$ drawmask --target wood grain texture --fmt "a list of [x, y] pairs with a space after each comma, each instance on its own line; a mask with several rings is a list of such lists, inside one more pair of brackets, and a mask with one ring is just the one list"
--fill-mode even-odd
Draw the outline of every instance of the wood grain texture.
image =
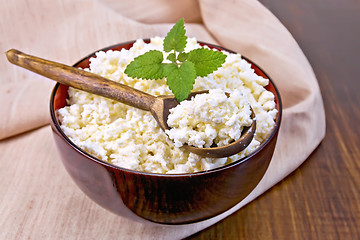
[[358, 25], [360, 21], [360, 2], [356, 0], [339, 1], [333, 0], [322, 1], [318, 0], [260, 0], [263, 4], [269, 8], [289, 30], [297, 41], [312, 65], [317, 76], [325, 105], [327, 130], [325, 139], [317, 149], [302, 166], [280, 183], [244, 208], [220, 222], [188, 239], [328, 239], [360, 239], [360, 148], [360, 131], [357, 126], [360, 119], [360, 98], [358, 92], [360, 88], [360, 82], [358, 78], [360, 71], [359, 65], [360, 61], [360, 29]]
[[[105, 78], [91, 72], [82, 70], [78, 68], [26, 54], [14, 49], [5, 52], [9, 62], [48, 78], [65, 85], [91, 93], [115, 100], [140, 109], [150, 111], [153, 105], [158, 99], [154, 96], [149, 94], [128, 86]], [[164, 119], [163, 112], [160, 107], [159, 111], [154, 111], [160, 119]]]

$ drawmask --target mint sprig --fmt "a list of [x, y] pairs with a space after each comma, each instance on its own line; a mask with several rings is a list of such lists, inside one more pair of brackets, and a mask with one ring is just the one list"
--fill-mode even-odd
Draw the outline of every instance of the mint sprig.
[[128, 76], [139, 79], [154, 80], [165, 78], [168, 86], [173, 93], [176, 99], [180, 102], [188, 98], [195, 82], [196, 76], [204, 77], [218, 69], [225, 62], [226, 56], [224, 53], [205, 48], [201, 48], [195, 49], [189, 52], [184, 52], [187, 42], [186, 32], [184, 24], [184, 19], [180, 19], [172, 28], [168, 33], [164, 39], [163, 46], [165, 52], [169, 53], [167, 59], [172, 63], [163, 63], [164, 58], [162, 52], [157, 50], [152, 50], [137, 57], [127, 65], [125, 72]]

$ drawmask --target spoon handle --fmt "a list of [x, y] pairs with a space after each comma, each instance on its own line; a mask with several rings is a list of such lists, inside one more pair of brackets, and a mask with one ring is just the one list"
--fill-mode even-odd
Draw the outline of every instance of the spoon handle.
[[59, 63], [26, 54], [14, 49], [11, 49], [5, 53], [9, 61], [9, 62], [56, 81], [62, 84], [88, 92], [112, 99], [140, 109], [149, 111], [152, 104], [156, 101], [156, 97], [149, 94], [130, 87], [117, 82], [112, 81], [93, 73]]

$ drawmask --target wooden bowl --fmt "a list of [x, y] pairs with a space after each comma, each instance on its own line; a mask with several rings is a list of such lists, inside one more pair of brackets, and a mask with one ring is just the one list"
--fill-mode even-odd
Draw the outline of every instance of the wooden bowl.
[[[66, 169], [79, 188], [89, 197], [101, 206], [119, 215], [129, 217], [134, 214], [142, 218], [153, 222], [165, 224], [182, 224], [196, 222], [210, 218], [222, 213], [234, 206], [247, 196], [257, 185], [265, 173], [271, 160], [274, 150], [280, 125], [282, 113], [282, 107], [279, 93], [274, 83], [270, 80], [269, 85], [265, 88], [275, 94], [275, 101], [278, 112], [275, 125], [270, 135], [261, 146], [248, 156], [228, 165], [207, 171], [189, 174], [159, 174], [140, 172], [119, 167], [95, 158], [79, 148], [61, 131], [57, 110], [67, 105], [66, 100], [68, 96], [67, 92], [68, 86], [56, 84], [51, 95], [50, 104], [51, 124], [56, 144], [61, 156], [62, 161]], [[134, 41], [101, 49], [102, 51], [128, 49], [133, 45]], [[89, 58], [95, 56], [95, 52], [79, 61], [73, 66], [85, 68], [89, 66]], [[270, 79], [261, 69], [245, 57], [257, 74], [266, 78]], [[231, 52], [230, 50], [209, 44], [201, 43], [210, 47]], [[149, 38], [144, 40], [149, 43]]]

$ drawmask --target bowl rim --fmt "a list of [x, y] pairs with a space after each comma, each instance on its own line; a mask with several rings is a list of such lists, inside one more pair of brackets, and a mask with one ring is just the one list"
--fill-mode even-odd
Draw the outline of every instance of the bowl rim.
[[[278, 109], [275, 124], [270, 134], [263, 143], [248, 155], [233, 162], [223, 166], [218, 167], [208, 170], [191, 173], [158, 173], [146, 172], [125, 168], [99, 159], [83, 150], [74, 143], [70, 139], [62, 130], [58, 121], [54, 107], [55, 95], [58, 89], [63, 84], [56, 83], [50, 95], [50, 111], [52, 127], [65, 139], [66, 143], [72, 147], [76, 151], [82, 155], [95, 162], [106, 167], [130, 173], [159, 177], [169, 177], [173, 178], [182, 177], [187, 177], [203, 175], [220, 172], [227, 169], [232, 168], [249, 160], [255, 155], [268, 145], [271, 140], [277, 135], [280, 125], [282, 117], [282, 100], [278, 88], [266, 72], [250, 59], [240, 54], [242, 58], [259, 69], [267, 78], [272, 85], [276, 93]], [[100, 51], [107, 51], [118, 47], [135, 43], [138, 40], [133, 40], [115, 44], [99, 49], [77, 61], [72, 67], [75, 67], [85, 60], [95, 56], [96, 53]], [[237, 52], [228, 49], [217, 45], [208, 43], [201, 41], [196, 41], [201, 45], [226, 51], [230, 53], [237, 54]], [[143, 42], [149, 42], [151, 38], [143, 38]]]

